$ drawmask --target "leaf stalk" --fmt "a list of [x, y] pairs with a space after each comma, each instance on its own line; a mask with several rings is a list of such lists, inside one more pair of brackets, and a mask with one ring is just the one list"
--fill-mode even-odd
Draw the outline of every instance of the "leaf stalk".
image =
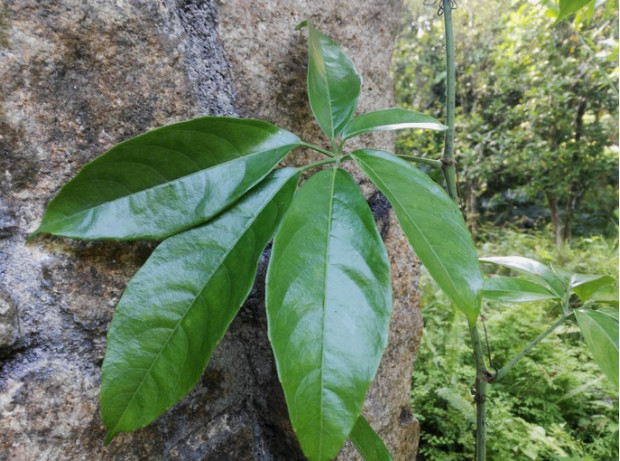
[[336, 157], [336, 154], [313, 144], [304, 142], [302, 141], [300, 144], [301, 147], [304, 147], [321, 153], [329, 157], [334, 158]]
[[517, 363], [521, 359], [526, 355], [538, 344], [548, 336], [552, 332], [574, 314], [574, 311], [570, 311], [565, 313], [555, 322], [536, 338], [532, 341], [517, 355], [501, 368], [493, 378], [489, 382], [495, 383], [501, 381]]
[[332, 158], [328, 158], [330, 159], [326, 159], [309, 164], [298, 168], [298, 171], [303, 172], [307, 170], [312, 169], [325, 164], [334, 163], [340, 163], [340, 159]]

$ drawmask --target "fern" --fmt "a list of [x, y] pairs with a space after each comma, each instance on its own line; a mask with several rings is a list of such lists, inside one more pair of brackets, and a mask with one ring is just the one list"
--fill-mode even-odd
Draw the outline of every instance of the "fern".
[[472, 401], [456, 393], [453, 390], [443, 387], [437, 390], [437, 394], [447, 402], [452, 407], [460, 413], [469, 423], [475, 424], [476, 422], [474, 407]]

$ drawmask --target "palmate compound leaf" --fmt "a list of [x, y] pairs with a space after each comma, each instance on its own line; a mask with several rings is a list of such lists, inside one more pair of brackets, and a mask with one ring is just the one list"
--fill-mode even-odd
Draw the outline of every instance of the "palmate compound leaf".
[[438, 285], [466, 316], [470, 324], [475, 323], [480, 310], [482, 286], [483, 282], [475, 248], [459, 209], [442, 188], [432, 181], [428, 176], [412, 165], [387, 152], [366, 149], [354, 151], [351, 155], [365, 173], [391, 203], [401, 226], [415, 252]]
[[585, 341], [592, 354], [595, 361], [604, 373], [610, 380], [617, 390], [619, 386], [619, 324], [617, 316], [611, 315], [604, 312], [587, 309], [579, 309], [575, 311], [577, 320]]
[[61, 236], [88, 240], [99, 239], [125, 240], [146, 239], [161, 239], [206, 221], [233, 203], [268, 174], [284, 156], [299, 144], [299, 137], [264, 121], [221, 117], [203, 117], [159, 128], [121, 143], [85, 166], [74, 179], [65, 185], [50, 203], [40, 226], [30, 238], [40, 233], [49, 233]]
[[283, 387], [292, 424], [306, 456], [313, 461], [323, 461], [333, 458], [347, 439], [360, 415], [365, 394], [376, 372], [388, 338], [388, 328], [392, 305], [389, 261], [369, 207], [354, 180], [343, 170], [331, 168], [311, 176], [297, 194], [276, 235], [267, 276], [266, 294], [269, 334], [277, 364], [278, 375]]
[[252, 287], [259, 258], [289, 205], [296, 189], [299, 176], [295, 169], [285, 168], [273, 173], [235, 205], [210, 223], [170, 237], [159, 246], [129, 284], [118, 305], [109, 330], [100, 398], [102, 418], [108, 430], [107, 443], [120, 432], [132, 431], [149, 423], [189, 392], [200, 377], [212, 353]]
[[338, 137], [352, 117], [356, 108], [361, 88], [361, 79], [353, 64], [337, 43], [327, 36], [319, 32], [308, 20], [308, 47], [309, 55], [307, 81], [309, 102], [313, 113], [321, 129], [331, 139]]

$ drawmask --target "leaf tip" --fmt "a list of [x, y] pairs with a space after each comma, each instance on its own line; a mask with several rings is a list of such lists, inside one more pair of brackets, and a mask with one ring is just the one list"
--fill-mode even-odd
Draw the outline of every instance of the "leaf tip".
[[40, 228], [40, 227], [38, 228], [26, 238], [25, 244], [29, 244], [33, 242], [33, 240], [41, 233]]
[[106, 437], [103, 443], [104, 446], [108, 446], [115, 437], [118, 434], [109, 430], [106, 435]]
[[307, 27], [309, 23], [308, 19], [305, 19], [295, 26], [294, 30], [300, 30], [305, 27]]

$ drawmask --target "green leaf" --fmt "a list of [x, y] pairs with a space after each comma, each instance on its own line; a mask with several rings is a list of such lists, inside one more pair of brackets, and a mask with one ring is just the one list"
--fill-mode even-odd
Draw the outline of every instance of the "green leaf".
[[[611, 276], [600, 275], [578, 274], [573, 274], [570, 280], [570, 285], [573, 290], [579, 297], [582, 303], [585, 303], [587, 300], [592, 298], [598, 291], [607, 286], [614, 284], [615, 280]], [[617, 290], [613, 290], [616, 294], [617, 299]]]
[[614, 286], [610, 285], [606, 285], [593, 292], [588, 299], [595, 302], [600, 303], [605, 303], [614, 304], [618, 307], [619, 299], [619, 295], [618, 288]]
[[320, 127], [327, 136], [332, 140], [339, 136], [354, 114], [361, 89], [361, 79], [349, 58], [333, 40], [320, 32], [308, 21], [308, 43], [309, 51], [308, 74], [308, 95], [311, 108]]
[[526, 274], [541, 282], [555, 294], [559, 297], [563, 297], [565, 290], [564, 284], [562, 280], [555, 272], [545, 265], [537, 261], [527, 258], [519, 256], [507, 256], [503, 257], [489, 257], [479, 258], [482, 263], [491, 263], [514, 270], [520, 273]]
[[619, 385], [619, 347], [618, 343], [619, 325], [618, 318], [607, 314], [603, 312], [586, 309], [580, 309], [575, 311], [578, 323], [584, 337], [585, 342], [592, 353], [595, 361], [604, 373], [611, 381], [618, 390]]
[[382, 440], [363, 416], [360, 416], [357, 421], [350, 435], [351, 440], [358, 451], [365, 461], [393, 461], [393, 458], [386, 447]]
[[557, 21], [561, 21], [570, 15], [576, 12], [594, 0], [559, 0], [559, 11]]
[[388, 131], [414, 128], [415, 129], [447, 130], [447, 127], [432, 117], [421, 113], [405, 109], [397, 108], [392, 108], [363, 114], [353, 119], [344, 129], [342, 136], [344, 140], [358, 135], [375, 131]]
[[129, 240], [136, 239], [161, 239], [204, 222], [232, 204], [267, 175], [287, 153], [301, 143], [296, 136], [264, 121], [219, 117], [203, 117], [157, 129], [119, 144], [84, 167], [75, 178], [65, 185], [49, 205], [41, 225], [30, 238], [39, 233], [49, 233], [61, 236], [90, 240], [95, 239]]
[[109, 330], [100, 397], [102, 418], [108, 430], [107, 443], [120, 432], [132, 431], [149, 423], [189, 392], [200, 377], [214, 349], [247, 296], [253, 284], [259, 259], [292, 199], [299, 177], [295, 169], [288, 168], [276, 171], [233, 207], [208, 224], [168, 238], [153, 253], [129, 284], [118, 305]]
[[552, 299], [559, 299], [558, 295], [548, 290], [545, 286], [526, 280], [509, 277], [484, 278], [483, 291], [483, 297], [489, 299], [504, 302], [512, 302], [514, 303], [538, 301]]
[[392, 306], [389, 260], [369, 207], [354, 180], [343, 170], [332, 168], [322, 171], [309, 178], [297, 194], [274, 240], [272, 256], [267, 275], [266, 293], [269, 333], [292, 424], [306, 456], [314, 461], [329, 460], [335, 456], [347, 439], [360, 414], [367, 389], [375, 375], [388, 338], [388, 328]]
[[470, 323], [475, 322], [480, 311], [481, 293], [483, 282], [475, 248], [460, 211], [444, 190], [418, 169], [405, 161], [389, 153], [375, 150], [358, 150], [351, 154], [366, 174], [391, 203], [401, 226], [415, 252], [438, 285], [467, 317]]
[[619, 319], [619, 314], [618, 307], [605, 306], [598, 309], [597, 310], [598, 312], [602, 312], [614, 318], [618, 321]]

